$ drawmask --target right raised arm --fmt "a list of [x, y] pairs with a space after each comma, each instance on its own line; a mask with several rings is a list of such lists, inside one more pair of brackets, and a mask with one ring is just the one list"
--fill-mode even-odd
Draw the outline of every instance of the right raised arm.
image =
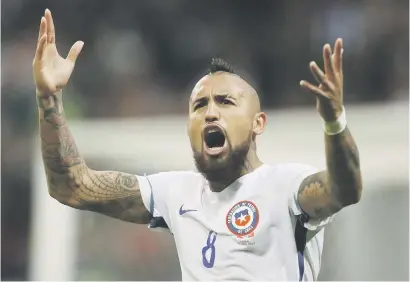
[[50, 195], [63, 204], [79, 209], [97, 212], [123, 220], [138, 223], [148, 223], [149, 214], [144, 205], [140, 192], [136, 175], [110, 171], [96, 171], [89, 169], [80, 155], [72, 135], [65, 120], [63, 107], [61, 99], [62, 93], [58, 92], [46, 98], [38, 97], [41, 143], [42, 152]]
[[61, 203], [77, 209], [93, 211], [126, 221], [137, 223], [148, 223], [150, 216], [142, 199], [136, 175], [110, 171], [95, 171], [88, 168], [80, 155], [65, 118], [62, 100], [62, 89], [67, 82], [73, 70], [75, 61], [79, 54], [83, 45], [80, 41], [75, 43], [71, 49], [66, 59], [59, 56], [55, 44], [55, 37], [54, 26], [50, 11], [46, 10], [45, 15], [41, 20], [38, 44], [36, 53], [33, 63], [33, 68], [39, 112], [40, 135], [42, 142], [42, 152], [50, 195]]

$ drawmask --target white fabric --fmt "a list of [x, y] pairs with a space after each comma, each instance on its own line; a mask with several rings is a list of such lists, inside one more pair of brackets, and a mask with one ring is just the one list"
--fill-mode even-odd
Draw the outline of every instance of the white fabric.
[[341, 115], [334, 121], [330, 121], [324, 122], [324, 130], [327, 135], [336, 135], [342, 132], [347, 126], [347, 122], [346, 113], [344, 107]]
[[[174, 235], [180, 262], [183, 280], [299, 280], [299, 270], [294, 233], [296, 220], [295, 216], [301, 213], [297, 200], [297, 192], [303, 178], [319, 170], [300, 164], [281, 164], [276, 166], [265, 165], [240, 178], [220, 193], [215, 193], [210, 190], [207, 182], [201, 174], [193, 172], [168, 172], [138, 177], [141, 193], [145, 205], [149, 211], [153, 200], [154, 216], [162, 216]], [[303, 280], [316, 280], [319, 272], [323, 243], [323, 228], [332, 219], [326, 219], [320, 222], [309, 222], [304, 225], [313, 232], [313, 238], [308, 241], [305, 252], [305, 270]], [[234, 232], [250, 233], [243, 236], [234, 234]], [[212, 252], [215, 258], [212, 264]]]

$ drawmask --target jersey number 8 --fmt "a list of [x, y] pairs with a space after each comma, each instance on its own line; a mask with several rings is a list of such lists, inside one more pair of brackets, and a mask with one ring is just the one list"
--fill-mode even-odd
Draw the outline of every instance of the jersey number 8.
[[[217, 237], [217, 233], [211, 230], [209, 233], [207, 240], [206, 245], [202, 250], [202, 257], [203, 265], [207, 268], [212, 268], [214, 265], [216, 249], [215, 248], [215, 244], [214, 246]], [[209, 261], [207, 257], [207, 252], [208, 254], [210, 250], [210, 252]]]

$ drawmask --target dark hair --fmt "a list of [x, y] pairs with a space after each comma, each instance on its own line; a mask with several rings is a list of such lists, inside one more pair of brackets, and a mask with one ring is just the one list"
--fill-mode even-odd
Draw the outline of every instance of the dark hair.
[[224, 60], [221, 58], [212, 58], [212, 60], [210, 64], [210, 69], [209, 67], [208, 73], [215, 73], [220, 71], [229, 73], [234, 74], [236, 74], [232, 67]]

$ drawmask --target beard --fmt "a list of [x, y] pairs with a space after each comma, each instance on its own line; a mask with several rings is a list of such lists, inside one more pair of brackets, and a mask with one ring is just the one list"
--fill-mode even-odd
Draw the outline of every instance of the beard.
[[205, 157], [203, 153], [195, 150], [193, 151], [194, 155], [195, 164], [199, 172], [210, 182], [221, 184], [228, 185], [234, 181], [241, 176], [244, 169], [246, 165], [248, 153], [251, 147], [251, 143], [250, 139], [241, 144], [235, 148], [232, 147], [228, 140], [228, 146], [230, 150], [229, 155], [222, 157], [217, 156], [213, 157], [211, 156]]

